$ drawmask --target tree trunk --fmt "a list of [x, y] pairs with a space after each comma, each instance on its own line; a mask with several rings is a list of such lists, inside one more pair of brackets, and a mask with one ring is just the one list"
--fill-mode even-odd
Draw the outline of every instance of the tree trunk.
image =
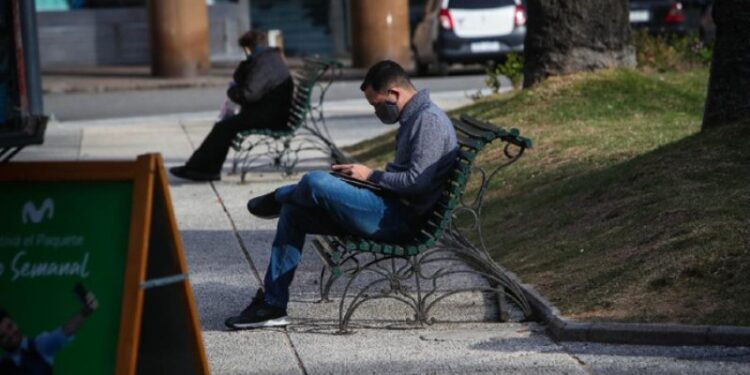
[[528, 0], [528, 19], [525, 46], [524, 87], [530, 87], [550, 76], [560, 75], [611, 67], [636, 67], [635, 50], [631, 43], [628, 0]]
[[714, 52], [711, 65], [709, 84], [702, 127], [703, 130], [734, 122], [737, 120], [750, 118], [750, 3], [746, 0], [715, 0], [713, 7], [713, 16], [716, 27], [716, 36]]

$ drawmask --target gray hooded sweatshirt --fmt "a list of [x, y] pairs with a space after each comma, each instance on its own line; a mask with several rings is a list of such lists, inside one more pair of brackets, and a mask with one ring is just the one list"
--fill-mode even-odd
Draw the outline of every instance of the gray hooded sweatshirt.
[[420, 215], [429, 212], [440, 197], [449, 171], [455, 162], [457, 150], [457, 141], [455, 131], [448, 116], [431, 101], [427, 90], [420, 90], [405, 106], [400, 115], [399, 122], [400, 126], [396, 136], [396, 150], [394, 160], [386, 166], [385, 171], [374, 171], [368, 180], [396, 193], [407, 201]]

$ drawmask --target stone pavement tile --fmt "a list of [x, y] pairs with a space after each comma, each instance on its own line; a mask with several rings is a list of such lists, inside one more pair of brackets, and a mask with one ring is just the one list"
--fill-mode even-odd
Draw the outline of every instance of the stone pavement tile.
[[244, 256], [238, 248], [236, 239], [230, 231], [180, 231], [184, 243], [190, 278], [200, 316], [201, 323], [204, 330], [224, 330], [224, 321], [227, 317], [235, 315], [247, 305], [254, 294], [258, 284], [257, 280]]
[[150, 124], [146, 126], [139, 126], [135, 125], [126, 127], [106, 126], [87, 127], [83, 129], [83, 135], [81, 155], [81, 159], [134, 159], [139, 154], [156, 152], [161, 153], [167, 167], [184, 161], [192, 152], [183, 131], [176, 122], [168, 122], [159, 124]]
[[241, 250], [228, 218], [209, 184], [184, 183], [186, 184], [172, 185], [170, 189], [185, 251], [192, 285], [202, 324], [204, 330], [224, 330], [224, 319], [242, 310], [252, 297], [258, 284], [245, 256]]
[[224, 211], [220, 200], [216, 195], [210, 184], [206, 183], [202, 183], [190, 182], [168, 175], [170, 186], [170, 192], [179, 226], [181, 230], [219, 230], [232, 231], [231, 224]]
[[73, 161], [78, 159], [80, 151], [83, 131], [80, 129], [73, 129], [62, 126], [58, 123], [49, 124], [45, 133], [44, 142], [42, 145], [36, 145], [28, 146], [17, 154], [13, 159], [15, 161]]
[[221, 374], [245, 374], [249, 373], [278, 374], [302, 373], [286, 334], [282, 331], [229, 331], [223, 323], [226, 318], [236, 314], [248, 304], [258, 286], [258, 281], [241, 249], [231, 223], [220, 201], [210, 184], [183, 182], [170, 177], [172, 181], [170, 191], [184, 246], [193, 290], [201, 323], [203, 339], [212, 373]]
[[203, 338], [209, 362], [210, 369], [212, 374], [303, 374], [298, 361], [289, 344], [289, 340], [284, 332], [280, 330], [251, 330], [249, 331], [214, 332], [203, 332]]
[[578, 358], [593, 374], [707, 374], [750, 374], [750, 347], [697, 347], [679, 346], [673, 347], [663, 346], [616, 345], [590, 343], [566, 342], [562, 344], [566, 352]]
[[559, 346], [527, 325], [519, 324], [481, 324], [442, 324], [423, 329], [361, 329], [352, 334], [340, 335], [301, 326], [290, 328], [290, 335], [308, 374], [471, 374], [475, 373], [496, 374], [586, 374], [585, 370], [572, 358], [563, 352]]
[[[435, 318], [435, 324], [439, 325], [462, 322], [474, 322], [499, 321], [498, 313], [496, 305], [496, 299], [473, 292], [449, 296], [435, 305], [429, 313], [431, 318]], [[331, 302], [321, 302], [317, 290], [307, 289], [308, 295], [292, 294], [288, 311], [295, 327], [300, 326], [314, 325], [320, 328], [334, 331], [338, 330], [338, 326], [340, 299], [335, 295], [331, 295]], [[364, 327], [413, 326], [414, 310], [402, 302], [392, 299], [378, 299], [367, 301], [359, 306], [352, 316], [349, 325], [354, 330]]]

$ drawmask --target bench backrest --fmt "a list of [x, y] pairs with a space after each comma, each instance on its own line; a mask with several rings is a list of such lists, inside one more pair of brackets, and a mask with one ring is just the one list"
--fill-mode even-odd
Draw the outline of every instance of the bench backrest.
[[325, 66], [306, 62], [301, 69], [292, 73], [295, 84], [295, 88], [289, 118], [287, 122], [287, 126], [291, 132], [304, 125], [305, 119], [311, 107], [311, 98], [316, 82], [324, 71]]
[[242, 138], [252, 135], [265, 135], [277, 138], [288, 136], [294, 134], [294, 132], [305, 124], [306, 118], [312, 106], [311, 102], [314, 89], [317, 84], [324, 75], [334, 66], [339, 63], [332, 60], [324, 60], [308, 58], [300, 69], [295, 70], [291, 72], [292, 78], [295, 84], [289, 116], [287, 120], [287, 126], [284, 130], [252, 129], [237, 134], [239, 139], [235, 140], [235, 145], [238, 141], [241, 145]]
[[452, 119], [454, 127], [457, 132], [459, 147], [455, 163], [449, 173], [442, 196], [427, 216], [424, 226], [411, 242], [400, 244], [385, 244], [357, 238], [347, 238], [344, 246], [349, 250], [356, 250], [399, 255], [415, 255], [434, 246], [450, 227], [455, 209], [462, 204], [462, 198], [472, 170], [472, 165], [480, 151], [488, 144], [498, 139], [518, 147], [516, 156], [520, 156], [526, 148], [532, 148], [531, 140], [520, 136], [517, 129], [506, 130], [470, 117], [463, 114], [460, 119]]

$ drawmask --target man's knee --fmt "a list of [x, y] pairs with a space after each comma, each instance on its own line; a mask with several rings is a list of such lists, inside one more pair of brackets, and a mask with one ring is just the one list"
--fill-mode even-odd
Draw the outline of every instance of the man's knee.
[[331, 184], [336, 178], [324, 171], [313, 171], [305, 174], [301, 180], [299, 184], [302, 185], [311, 192], [323, 191], [329, 188]]

